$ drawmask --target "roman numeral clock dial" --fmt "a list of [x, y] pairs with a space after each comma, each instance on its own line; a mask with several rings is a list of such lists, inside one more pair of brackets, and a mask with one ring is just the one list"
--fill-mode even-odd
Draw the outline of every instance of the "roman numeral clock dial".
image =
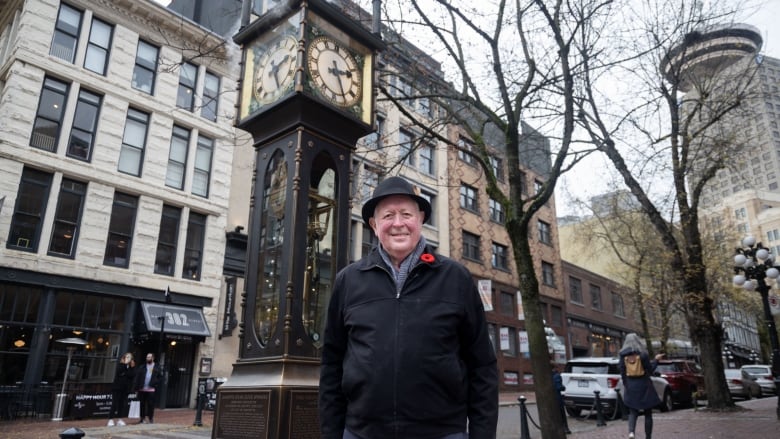
[[350, 51], [338, 42], [327, 36], [319, 36], [311, 41], [308, 52], [308, 67], [314, 87], [322, 97], [339, 107], [349, 107], [359, 103], [362, 96], [362, 86], [361, 69], [356, 59]]
[[259, 103], [266, 104], [274, 101], [291, 89], [295, 73], [298, 42], [293, 36], [287, 36], [272, 43], [264, 53], [257, 64], [254, 77], [254, 96]]

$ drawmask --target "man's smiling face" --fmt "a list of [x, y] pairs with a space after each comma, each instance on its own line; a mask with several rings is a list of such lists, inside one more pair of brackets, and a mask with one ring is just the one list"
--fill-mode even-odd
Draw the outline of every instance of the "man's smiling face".
[[406, 195], [391, 195], [381, 200], [377, 205], [373, 217], [368, 221], [382, 246], [396, 266], [413, 251], [420, 239], [424, 215], [416, 201]]

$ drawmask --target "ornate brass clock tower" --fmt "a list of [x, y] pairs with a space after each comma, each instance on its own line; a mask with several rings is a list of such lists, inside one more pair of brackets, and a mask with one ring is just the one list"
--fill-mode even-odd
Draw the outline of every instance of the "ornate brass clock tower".
[[237, 126], [252, 134], [256, 151], [255, 175], [251, 187], [251, 204], [245, 292], [243, 296], [239, 354], [230, 379], [219, 387], [212, 439], [247, 438], [319, 438], [317, 403], [320, 351], [326, 311], [334, 276], [348, 261], [350, 213], [350, 157], [357, 139], [372, 131], [374, 112], [373, 82], [375, 54], [384, 47], [381, 39], [323, 0], [287, 0], [264, 12], [258, 19], [245, 26], [233, 39], [243, 47], [243, 65]]

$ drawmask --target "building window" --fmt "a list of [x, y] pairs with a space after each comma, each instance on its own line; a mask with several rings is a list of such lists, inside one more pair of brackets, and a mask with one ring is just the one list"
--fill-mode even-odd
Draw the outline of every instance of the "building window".
[[551, 229], [550, 224], [540, 220], [537, 222], [538, 226], [538, 235], [539, 241], [545, 244], [552, 245], [551, 236]]
[[176, 252], [178, 241], [178, 234], [180, 225], [181, 209], [173, 206], [164, 205], [161, 218], [155, 262], [154, 273], [173, 276], [175, 267], [176, 256]]
[[519, 190], [521, 195], [528, 195], [527, 177], [525, 173], [526, 172], [519, 171]]
[[476, 189], [467, 185], [462, 184], [460, 188], [460, 207], [474, 212], [478, 212], [478, 206], [477, 193]]
[[102, 97], [86, 90], [82, 89], [79, 93], [78, 101], [76, 107], [66, 155], [69, 157], [84, 161], [90, 161], [96, 133]]
[[214, 140], [203, 136], [199, 136], [195, 158], [195, 166], [193, 179], [192, 194], [204, 197], [208, 197], [210, 176], [214, 143]]
[[553, 264], [546, 262], [542, 261], [542, 281], [544, 285], [554, 287], [555, 285], [555, 277], [554, 268]]
[[115, 192], [104, 259], [104, 265], [126, 268], [129, 266], [130, 251], [132, 243], [134, 225], [138, 202], [137, 197], [117, 192]]
[[206, 72], [204, 79], [202, 103], [201, 112], [201, 116], [206, 119], [213, 121], [217, 120], [218, 105], [219, 97], [220, 81], [219, 77], [210, 72]]
[[563, 326], [563, 311], [561, 307], [553, 305], [552, 304], [550, 308], [551, 312], [551, 326]]
[[464, 231], [463, 234], [463, 256], [464, 258], [476, 261], [481, 261], [480, 254], [480, 236]]
[[542, 182], [538, 180], [534, 180], [534, 195], [538, 195], [542, 191], [543, 187], [543, 183]]
[[491, 168], [496, 180], [500, 181], [504, 181], [503, 162], [501, 158], [494, 156], [490, 156], [489, 159]]
[[432, 117], [432, 111], [430, 102], [429, 98], [425, 97], [421, 97], [416, 99], [417, 107], [417, 112], [429, 118]]
[[591, 304], [592, 308], [598, 310], [602, 310], [601, 289], [599, 286], [590, 284]]
[[184, 188], [184, 180], [189, 143], [190, 131], [179, 126], [174, 125], [172, 133], [166, 177], [166, 186], [181, 190]]
[[746, 208], [743, 207], [735, 210], [735, 218], [738, 219], [742, 219], [746, 218], [747, 214], [746, 212]]
[[205, 237], [206, 215], [190, 212], [185, 247], [184, 263], [182, 277], [187, 279], [200, 280], [204, 242]]
[[57, 57], [71, 63], [74, 62], [81, 24], [82, 12], [71, 7], [61, 2], [56, 22], [54, 34], [50, 49], [50, 55]]
[[382, 144], [382, 140], [384, 135], [384, 127], [385, 119], [383, 116], [377, 115], [376, 118], [376, 130], [372, 133], [365, 137], [365, 143], [366, 147], [370, 150], [374, 150], [379, 148]]
[[365, 256], [369, 254], [374, 247], [378, 245], [378, 239], [371, 228], [363, 222], [362, 240], [361, 247], [361, 256]]
[[101, 75], [105, 75], [108, 62], [113, 30], [113, 26], [97, 18], [93, 18], [84, 63], [85, 68]]
[[58, 141], [61, 128], [61, 124], [69, 86], [66, 83], [47, 77], [44, 81], [41, 93], [37, 112], [30, 141], [31, 146], [50, 152], [55, 152]]
[[63, 178], [62, 182], [53, 225], [52, 235], [49, 248], [49, 255], [70, 257], [74, 256], [78, 236], [79, 228], [87, 186], [85, 183]]
[[413, 136], [408, 131], [401, 129], [403, 130], [399, 130], [399, 139], [400, 153], [401, 155], [400, 160], [405, 164], [411, 167], [414, 167], [416, 163], [414, 154], [413, 145]]
[[431, 207], [431, 214], [426, 223], [434, 227], [436, 224], [436, 220], [435, 222], [436, 214], [436, 204], [435, 199], [437, 198], [433, 194], [423, 191], [421, 191], [419, 195], [428, 201]]
[[619, 294], [613, 291], [611, 294], [613, 313], [616, 316], [623, 317], [625, 316], [624, 311], [624, 306], [623, 297]]
[[19, 185], [7, 246], [8, 248], [32, 251], [37, 251], [42, 225], [52, 181], [52, 175], [50, 174], [28, 168], [24, 168]]
[[496, 337], [495, 333], [496, 329], [496, 325], [492, 323], [488, 323], [488, 334], [495, 353], [499, 352], [498, 351], [498, 346], [496, 341]]
[[156, 47], [142, 40], [139, 39], [132, 79], [132, 87], [149, 94], [153, 94], [159, 49]]
[[130, 108], [128, 108], [127, 117], [120, 154], [118, 169], [121, 172], [137, 176], [140, 176], [149, 121], [149, 114]]
[[180, 67], [179, 83], [176, 103], [177, 107], [182, 108], [189, 111], [193, 111], [195, 88], [197, 81], [197, 75], [198, 67], [193, 64], [184, 62]]
[[361, 186], [360, 193], [360, 202], [369, 200], [372, 197], [373, 193], [379, 182], [379, 171], [376, 170], [367, 166], [363, 170], [363, 183]]
[[513, 357], [517, 356], [517, 350], [518, 345], [516, 328], [512, 327], [502, 327], [501, 331], [505, 333], [508, 341], [506, 344], [502, 343], [502, 347], [506, 347], [506, 349], [502, 349], [503, 354], [506, 356]]
[[515, 303], [515, 295], [512, 293], [501, 291], [499, 301], [501, 314], [507, 316], [514, 317], [516, 308]]
[[492, 266], [499, 269], [508, 270], [508, 247], [500, 244], [494, 243], [492, 245]]
[[580, 279], [570, 276], [569, 279], [570, 301], [574, 303], [583, 304], [582, 288], [582, 284]]
[[458, 158], [462, 161], [469, 165], [473, 166], [477, 166], [477, 160], [473, 153], [475, 148], [473, 143], [463, 137], [459, 137], [458, 142], [459, 149], [458, 150]]
[[490, 220], [499, 224], [504, 224], [505, 220], [505, 215], [502, 204], [495, 200], [490, 197], [489, 202]]
[[428, 143], [424, 143], [426, 144], [421, 145], [419, 152], [419, 168], [422, 172], [430, 175], [434, 175], [434, 146]]

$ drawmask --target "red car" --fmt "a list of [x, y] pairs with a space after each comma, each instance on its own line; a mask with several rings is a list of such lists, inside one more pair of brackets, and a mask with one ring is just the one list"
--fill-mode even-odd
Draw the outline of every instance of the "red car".
[[655, 373], [668, 381], [672, 391], [672, 400], [674, 404], [685, 405], [692, 405], [697, 397], [702, 397], [704, 393], [704, 381], [700, 366], [695, 361], [680, 359], [661, 359], [658, 363]]

